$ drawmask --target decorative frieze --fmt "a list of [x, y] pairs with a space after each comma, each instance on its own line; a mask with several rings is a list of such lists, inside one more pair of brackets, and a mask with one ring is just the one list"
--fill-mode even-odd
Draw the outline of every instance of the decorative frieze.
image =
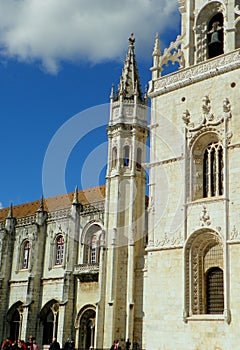
[[194, 66], [189, 67], [181, 70], [172, 74], [160, 78], [152, 82], [152, 89], [149, 93], [149, 97], [153, 98], [152, 97], [164, 94], [168, 92], [176, 90], [193, 84], [213, 77], [218, 75], [232, 71], [236, 69], [240, 68], [240, 50], [238, 49], [232, 52], [207, 61], [202, 62]]
[[162, 248], [167, 249], [178, 248], [183, 246], [183, 237], [181, 232], [177, 232], [176, 234], [170, 233], [165, 232], [163, 236], [158, 239], [155, 240], [154, 245], [155, 248]]

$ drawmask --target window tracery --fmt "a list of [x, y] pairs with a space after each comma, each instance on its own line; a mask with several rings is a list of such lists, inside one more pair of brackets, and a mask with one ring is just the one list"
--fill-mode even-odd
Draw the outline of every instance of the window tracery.
[[203, 157], [203, 197], [211, 197], [216, 196], [223, 195], [223, 150], [221, 144], [218, 142], [211, 142], [205, 149]]
[[84, 264], [95, 264], [99, 263], [99, 253], [101, 236], [102, 232], [102, 228], [97, 224], [93, 223], [86, 229], [85, 235], [83, 238], [84, 242], [83, 261]]
[[58, 235], [56, 238], [56, 252], [55, 261], [55, 265], [61, 265], [63, 264], [64, 252], [64, 237], [62, 235]]

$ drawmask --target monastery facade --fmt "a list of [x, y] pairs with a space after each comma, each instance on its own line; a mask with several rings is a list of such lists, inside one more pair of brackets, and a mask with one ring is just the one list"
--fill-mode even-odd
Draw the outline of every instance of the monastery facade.
[[[118, 89], [112, 88], [108, 130], [108, 165], [105, 185], [60, 196], [0, 210], [0, 336], [25, 339], [32, 333], [42, 347], [48, 347], [54, 336], [63, 345], [67, 338], [73, 338], [77, 349], [109, 349], [114, 339], [136, 341], [143, 350], [237, 350], [239, 346], [240, 314], [240, 279], [238, 275], [240, 248], [240, 184], [237, 177], [240, 172], [240, 113], [238, 108], [240, 79], [240, 0], [217, 1], [178, 0], [181, 17], [181, 34], [161, 53], [159, 37], [156, 36], [153, 55], [152, 77], [146, 97], [142, 94], [134, 49], [134, 37], [130, 36], [128, 49]], [[170, 62], [179, 64], [177, 72], [164, 75], [163, 67]], [[150, 161], [146, 164], [146, 144], [150, 136]], [[149, 169], [149, 199], [146, 198], [146, 168]], [[151, 119], [149, 124], [147, 118], [147, 100], [151, 98]]]

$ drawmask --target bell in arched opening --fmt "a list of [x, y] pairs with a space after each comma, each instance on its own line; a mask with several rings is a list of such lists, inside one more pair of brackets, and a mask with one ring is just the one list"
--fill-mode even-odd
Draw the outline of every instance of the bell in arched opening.
[[224, 53], [223, 46], [223, 14], [219, 13], [213, 17], [209, 24], [208, 37], [208, 58], [212, 58], [222, 54]]

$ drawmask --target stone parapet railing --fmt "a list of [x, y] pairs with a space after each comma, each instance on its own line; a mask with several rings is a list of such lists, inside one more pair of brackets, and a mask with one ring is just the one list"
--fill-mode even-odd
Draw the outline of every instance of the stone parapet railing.
[[238, 49], [234, 51], [200, 63], [180, 70], [176, 72], [159, 78], [155, 80], [150, 81], [148, 96], [152, 98], [153, 97], [164, 94], [168, 92], [176, 90], [209, 78], [225, 73], [232, 71], [236, 69], [240, 68], [240, 50]]

